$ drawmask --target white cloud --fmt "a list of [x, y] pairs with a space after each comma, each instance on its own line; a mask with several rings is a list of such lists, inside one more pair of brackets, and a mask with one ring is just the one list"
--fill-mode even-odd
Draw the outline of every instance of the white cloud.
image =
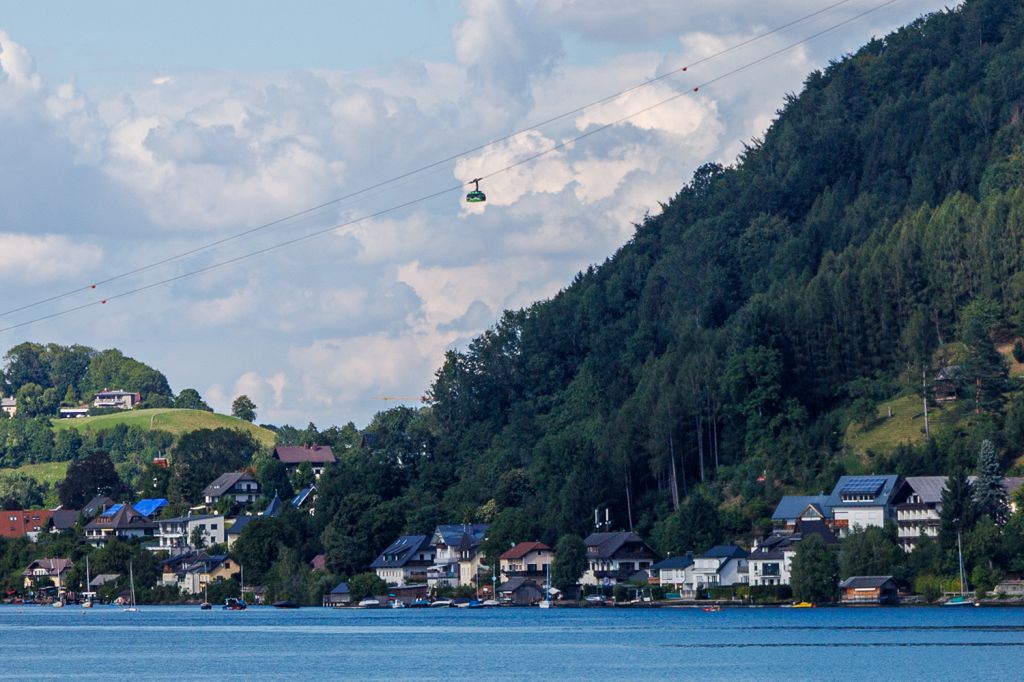
[[35, 283], [58, 281], [71, 276], [76, 276], [96, 267], [102, 260], [103, 252], [101, 248], [92, 244], [76, 242], [62, 235], [31, 235], [15, 233], [0, 233], [0, 278], [6, 281], [23, 281]]

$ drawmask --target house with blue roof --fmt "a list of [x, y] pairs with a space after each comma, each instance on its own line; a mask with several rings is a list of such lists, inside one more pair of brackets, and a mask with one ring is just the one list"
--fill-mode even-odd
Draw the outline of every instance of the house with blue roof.
[[740, 547], [733, 545], [716, 545], [701, 555], [694, 557], [693, 566], [687, 569], [686, 580], [686, 587], [691, 590], [698, 591], [715, 587], [748, 583], [748, 552]]
[[390, 545], [370, 564], [370, 568], [376, 572], [379, 577], [390, 585], [401, 587], [410, 584], [427, 584], [427, 571], [434, 563], [436, 551], [428, 535], [408, 535], [400, 537]]
[[841, 537], [855, 528], [882, 527], [890, 520], [895, 519], [894, 508], [894, 496], [897, 490], [898, 475], [863, 475], [861, 476], [842, 476], [836, 484], [827, 502], [832, 510], [835, 529]]
[[657, 576], [659, 584], [666, 588], [672, 588], [677, 591], [686, 584], [686, 573], [693, 565], [694, 561], [691, 551], [681, 555], [669, 557], [652, 565], [648, 570], [652, 577]]
[[772, 515], [773, 525], [780, 530], [793, 530], [799, 520], [817, 520], [831, 523], [832, 517], [832, 510], [829, 504], [829, 495], [821, 494], [817, 495], [791, 495], [783, 496]]

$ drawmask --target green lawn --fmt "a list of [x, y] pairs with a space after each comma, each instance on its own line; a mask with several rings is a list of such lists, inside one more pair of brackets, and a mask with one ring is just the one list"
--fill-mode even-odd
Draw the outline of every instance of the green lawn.
[[[901, 443], [916, 444], [924, 442], [924, 425], [922, 401], [919, 397], [911, 395], [898, 398], [882, 403], [878, 408], [876, 421], [865, 428], [859, 424], [849, 424], [844, 437], [844, 443], [860, 455], [869, 450], [881, 453], [890, 452]], [[956, 403], [951, 403], [944, 407], [930, 406], [929, 411], [930, 426], [933, 433], [956, 421]], [[890, 407], [893, 415], [889, 416]]]
[[160, 430], [179, 435], [200, 429], [230, 428], [249, 432], [263, 447], [273, 447], [275, 440], [275, 434], [269, 430], [230, 416], [197, 410], [163, 408], [132, 410], [121, 413], [74, 419], [53, 419], [52, 424], [55, 431], [72, 428], [82, 431], [97, 431], [111, 428], [121, 424], [152, 430]]
[[0, 473], [18, 473], [25, 474], [33, 478], [42, 483], [47, 483], [54, 484], [64, 480], [69, 463], [67, 462], [46, 462], [44, 463], [29, 464], [14, 468], [6, 468], [0, 469]]

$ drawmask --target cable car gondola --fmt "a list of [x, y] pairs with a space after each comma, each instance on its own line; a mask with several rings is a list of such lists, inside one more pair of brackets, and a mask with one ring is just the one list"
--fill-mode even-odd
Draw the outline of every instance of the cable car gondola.
[[474, 184], [475, 188], [466, 195], [466, 201], [469, 203], [477, 203], [486, 201], [486, 196], [483, 192], [479, 190], [479, 183], [481, 178], [470, 181]]

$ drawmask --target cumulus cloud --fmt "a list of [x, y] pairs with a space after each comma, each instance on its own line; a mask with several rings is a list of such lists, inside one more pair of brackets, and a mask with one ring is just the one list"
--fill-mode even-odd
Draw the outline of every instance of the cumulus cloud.
[[59, 280], [66, 277], [78, 275], [96, 267], [102, 260], [103, 250], [96, 245], [76, 242], [66, 237], [58, 235], [33, 235], [13, 233], [0, 233], [0, 278], [9, 281], [26, 281], [37, 283]]

